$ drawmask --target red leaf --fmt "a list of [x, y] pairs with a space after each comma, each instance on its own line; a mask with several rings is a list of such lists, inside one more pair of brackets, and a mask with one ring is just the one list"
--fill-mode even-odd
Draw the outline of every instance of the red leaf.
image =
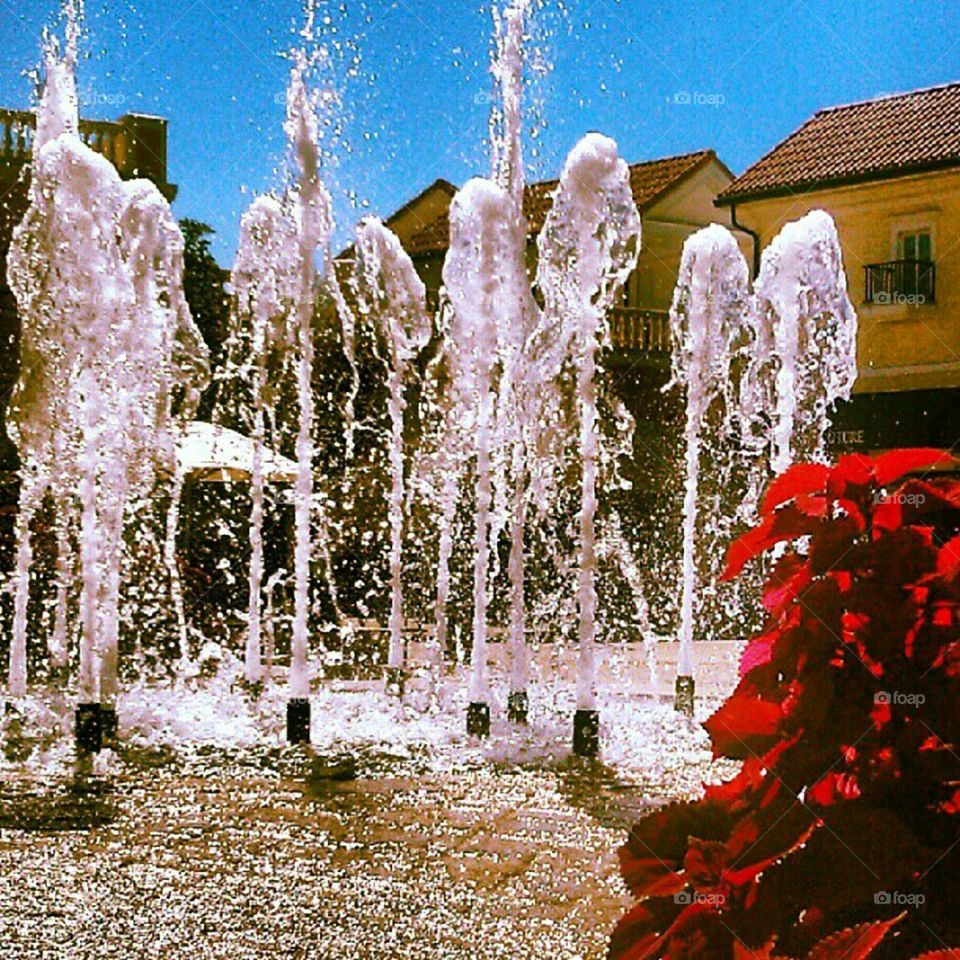
[[779, 509], [766, 517], [759, 526], [749, 531], [732, 544], [727, 555], [727, 565], [721, 579], [729, 580], [738, 575], [745, 564], [778, 542], [795, 539], [812, 533], [820, 527], [820, 522], [804, 513], [793, 504]]
[[773, 649], [780, 635], [780, 631], [775, 631], [753, 638], [742, 652], [739, 664], [739, 676], [744, 677], [757, 667], [769, 663], [772, 657]]
[[676, 958], [722, 958], [731, 956], [730, 942], [732, 937], [729, 929], [720, 924], [716, 907], [699, 901], [679, 906], [673, 898], [656, 898], [640, 902], [621, 919], [611, 938], [608, 955], [609, 960], [655, 960], [662, 957]]
[[612, 935], [608, 954], [609, 960], [651, 960], [662, 955], [661, 935], [681, 908], [671, 900], [659, 898], [638, 903], [622, 917]]
[[796, 740], [783, 741], [761, 757], [748, 759], [744, 762], [739, 773], [729, 780], [719, 784], [706, 785], [704, 795], [706, 799], [723, 805], [731, 814], [738, 815], [756, 805], [760, 796], [769, 796], [768, 783], [779, 786], [779, 781], [772, 777], [769, 771], [776, 767], [783, 754]]
[[908, 448], [890, 451], [878, 457], [875, 462], [875, 471], [877, 484], [882, 487], [899, 479], [909, 473], [931, 467], [954, 463], [954, 458], [948, 451], [934, 448]]
[[888, 921], [884, 921], [859, 924], [851, 928], [835, 933], [821, 941], [813, 947], [808, 955], [807, 960], [864, 960], [883, 939], [900, 917], [896, 917]]
[[755, 757], [769, 749], [780, 737], [780, 726], [783, 716], [779, 703], [764, 698], [749, 677], [742, 680], [732, 695], [704, 724], [713, 744], [714, 755], [738, 759]]
[[826, 806], [839, 801], [856, 799], [862, 794], [855, 778], [844, 772], [830, 772], [806, 791], [806, 801], [816, 806]]
[[771, 613], [775, 614], [779, 612], [799, 594], [810, 582], [813, 577], [807, 560], [791, 551], [784, 554], [777, 562], [764, 588], [763, 605]]
[[960, 535], [950, 540], [941, 547], [938, 555], [937, 570], [938, 574], [948, 579], [954, 579], [960, 572]]
[[763, 514], [769, 514], [773, 509], [802, 494], [810, 494], [824, 492], [830, 471], [826, 465], [809, 463], [797, 463], [775, 478], [768, 487], [760, 509]]
[[681, 803], [670, 805], [638, 822], [632, 829], [627, 842], [619, 850], [621, 874], [630, 891], [639, 897], [670, 895], [684, 888], [686, 881], [681, 874], [691, 835], [695, 835], [704, 840], [725, 840], [729, 834], [731, 817], [722, 805], [708, 801], [699, 803]]
[[834, 498], [848, 498], [857, 499], [857, 494], [875, 482], [874, 463], [869, 457], [861, 454], [851, 454], [840, 458], [829, 474], [827, 486], [828, 493]]
[[960, 499], [953, 486], [940, 483], [912, 479], [907, 481], [893, 493], [882, 498], [874, 512], [874, 525], [877, 529], [892, 530], [902, 526], [913, 525], [936, 513], [960, 509]]
[[790, 902], [797, 902], [831, 912], [873, 903], [873, 897], [878, 891], [898, 889], [897, 885], [935, 860], [935, 856], [919, 842], [908, 826], [892, 812], [861, 799], [832, 804], [818, 811], [824, 823], [803, 847], [766, 871], [760, 879], [755, 907], [760, 916], [774, 920], [779, 910], [789, 910]]
[[815, 574], [820, 574], [839, 567], [842, 561], [849, 556], [854, 543], [860, 532], [860, 525], [854, 517], [847, 516], [838, 518], [831, 523], [823, 524], [812, 538], [809, 553], [811, 571]]
[[691, 837], [684, 863], [684, 872], [687, 880], [697, 891], [712, 891], [716, 889], [730, 860], [729, 852], [725, 843], [716, 840], [706, 841]]

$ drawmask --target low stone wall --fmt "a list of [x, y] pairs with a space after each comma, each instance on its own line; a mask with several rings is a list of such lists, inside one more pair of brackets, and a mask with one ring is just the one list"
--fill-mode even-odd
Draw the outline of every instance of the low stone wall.
[[[647, 648], [641, 643], [597, 645], [597, 667], [599, 684], [628, 694], [673, 697], [679, 650], [678, 642], [663, 641], [656, 645], [655, 677], [648, 661]], [[694, 657], [698, 696], [726, 697], [737, 684], [737, 668], [743, 643], [728, 641], [703, 641], [694, 643]], [[577, 647], [554, 644], [531, 645], [531, 675], [536, 680], [575, 684]], [[488, 645], [488, 660], [492, 681], [505, 683], [510, 668], [508, 646], [502, 642]], [[412, 642], [408, 644], [408, 659], [414, 664], [425, 661], [429, 649], [422, 643]]]

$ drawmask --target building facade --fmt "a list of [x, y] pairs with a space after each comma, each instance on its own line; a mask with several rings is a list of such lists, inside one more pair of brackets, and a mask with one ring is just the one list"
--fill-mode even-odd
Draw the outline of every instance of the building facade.
[[[680, 423], [680, 397], [661, 392], [669, 377], [670, 353], [669, 312], [684, 242], [693, 232], [717, 221], [734, 230], [729, 210], [715, 206], [716, 198], [735, 178], [712, 149], [630, 164], [631, 189], [642, 219], [642, 242], [638, 264], [625, 287], [620, 305], [612, 312], [611, 329], [614, 351], [608, 362], [617, 372], [618, 390], [637, 422], [632, 479], [636, 496], [665, 500], [664, 478], [676, 462], [664, 449], [664, 435], [671, 423]], [[446, 180], [437, 180], [386, 220], [412, 259], [432, 301], [436, 303], [449, 236], [449, 206], [457, 189]], [[536, 238], [544, 224], [558, 180], [528, 184], [523, 208], [530, 228], [528, 255], [530, 275], [535, 273]], [[749, 236], [739, 234], [745, 254], [750, 250]]]
[[816, 208], [826, 210], [835, 219], [842, 248], [849, 292], [859, 318], [858, 356], [859, 376], [853, 401], [838, 408], [832, 438], [833, 451], [874, 451], [900, 446], [954, 447], [960, 437], [960, 195], [960, 83], [821, 110], [724, 189], [716, 202], [734, 221], [755, 235], [756, 253], [763, 249], [785, 224]]

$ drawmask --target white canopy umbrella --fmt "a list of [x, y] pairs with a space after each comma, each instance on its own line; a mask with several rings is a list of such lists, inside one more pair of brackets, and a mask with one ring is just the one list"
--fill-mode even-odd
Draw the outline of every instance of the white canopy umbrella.
[[[178, 442], [177, 453], [182, 476], [201, 482], [224, 482], [232, 480], [248, 480], [252, 473], [254, 442], [251, 438], [231, 429], [201, 421], [191, 421], [186, 427]], [[264, 476], [268, 482], [295, 482], [297, 474], [297, 464], [292, 460], [264, 447], [263, 454], [263, 464]]]

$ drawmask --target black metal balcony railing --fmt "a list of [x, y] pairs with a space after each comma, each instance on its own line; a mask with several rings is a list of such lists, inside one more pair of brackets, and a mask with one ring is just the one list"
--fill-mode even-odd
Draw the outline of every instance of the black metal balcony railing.
[[662, 310], [656, 310], [632, 308], [617, 308], [612, 311], [610, 324], [612, 345], [616, 349], [626, 351], [634, 351], [650, 355], [668, 355], [671, 349], [669, 312]]
[[936, 290], [936, 268], [934, 262], [927, 260], [897, 260], [865, 266], [865, 299], [867, 303], [886, 304], [921, 304], [934, 302]]
[[[0, 109], [0, 162], [17, 165], [28, 163], [31, 158], [36, 125], [36, 115], [29, 111]], [[79, 126], [80, 137], [87, 146], [106, 157], [119, 168], [123, 169], [127, 156], [127, 131], [121, 123], [81, 119]]]
[[[611, 311], [610, 321], [611, 342], [614, 350], [646, 354], [658, 360], [669, 356], [671, 349], [670, 320], [668, 310], [617, 307]], [[438, 311], [440, 304], [440, 291], [429, 287], [426, 292], [428, 309], [433, 312]]]

